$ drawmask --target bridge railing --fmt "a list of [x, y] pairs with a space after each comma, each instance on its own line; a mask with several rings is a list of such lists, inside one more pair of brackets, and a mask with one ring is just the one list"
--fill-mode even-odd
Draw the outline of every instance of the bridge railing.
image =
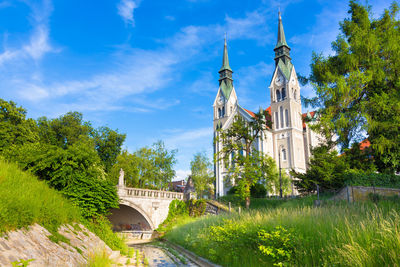
[[167, 191], [155, 190], [146, 189], [132, 188], [123, 188], [122, 190], [125, 196], [142, 197], [154, 198], [169, 199], [174, 199], [183, 200], [183, 193]]

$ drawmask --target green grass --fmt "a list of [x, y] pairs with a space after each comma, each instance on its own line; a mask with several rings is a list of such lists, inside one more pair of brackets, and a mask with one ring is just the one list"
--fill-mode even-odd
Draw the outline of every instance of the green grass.
[[89, 256], [88, 261], [86, 267], [109, 267], [113, 265], [114, 263], [109, 257], [105, 250], [103, 250], [90, 255]]
[[[23, 228], [36, 223], [46, 228], [51, 234], [49, 237], [52, 241], [57, 243], [61, 241], [69, 244], [69, 240], [57, 232], [60, 225], [65, 224], [71, 224], [74, 228], [74, 233], [82, 230], [76, 222], [80, 222], [101, 239], [113, 250], [120, 250], [122, 254], [127, 254], [127, 246], [124, 241], [124, 239], [113, 233], [110, 222], [104, 217], [97, 218], [90, 221], [82, 219], [79, 209], [75, 206], [56, 190], [49, 188], [45, 182], [39, 180], [33, 175], [27, 172], [21, 171], [16, 164], [7, 162], [0, 158], [0, 234], [17, 229]], [[84, 234], [88, 235], [85, 231]]]
[[[371, 202], [351, 204], [326, 202], [322, 207], [314, 208], [312, 204], [312, 197], [299, 200], [286, 201], [277, 205], [271, 202], [269, 207], [229, 214], [204, 217], [194, 221], [179, 225], [166, 233], [165, 238], [223, 266], [271, 266], [275, 264], [280, 264], [292, 266], [400, 266], [400, 203], [393, 201], [382, 201], [377, 204]], [[276, 205], [275, 209], [270, 207]], [[260, 233], [264, 233], [263, 238]]]
[[44, 182], [40, 181], [33, 175], [29, 173], [21, 171], [16, 164], [8, 163], [0, 158], [0, 233], [28, 226], [37, 223], [45, 227], [52, 232], [56, 231], [60, 225], [80, 220], [80, 211], [74, 206], [58, 192], [48, 187]]

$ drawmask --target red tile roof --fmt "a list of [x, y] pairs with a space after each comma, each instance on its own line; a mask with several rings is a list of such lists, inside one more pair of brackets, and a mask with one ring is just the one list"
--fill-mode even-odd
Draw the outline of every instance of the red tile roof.
[[[307, 113], [303, 113], [302, 115], [303, 121], [303, 129], [307, 128], [306, 127], [305, 118], [307, 117], [308, 111]], [[310, 112], [309, 112], [311, 116], [311, 118], [313, 118], [316, 112], [314, 111]]]
[[368, 139], [364, 139], [361, 143], [360, 141], [360, 150], [364, 150], [369, 147], [371, 146], [369, 145], [371, 145], [369, 140]]

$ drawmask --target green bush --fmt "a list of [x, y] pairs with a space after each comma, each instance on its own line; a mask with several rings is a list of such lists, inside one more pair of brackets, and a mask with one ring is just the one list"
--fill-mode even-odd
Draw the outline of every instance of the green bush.
[[203, 215], [204, 215], [206, 208], [206, 201], [202, 199], [203, 200], [198, 200], [190, 199], [186, 204], [188, 208], [189, 211], [189, 215], [193, 217], [197, 217]]
[[265, 198], [267, 191], [266, 187], [262, 184], [257, 183], [257, 184], [252, 185], [250, 189], [250, 193], [252, 198]]
[[351, 171], [353, 172], [348, 172], [345, 176], [346, 178], [346, 182], [348, 185], [359, 186], [381, 187], [394, 188], [400, 188], [400, 176], [394, 175], [396, 174], [376, 173], [367, 173], [359, 172]]
[[[267, 192], [265, 185], [257, 183], [250, 187], [250, 194], [252, 198], [263, 198], [266, 196]], [[233, 186], [228, 190], [227, 195], [235, 195], [237, 192], [238, 188], [237, 186]]]

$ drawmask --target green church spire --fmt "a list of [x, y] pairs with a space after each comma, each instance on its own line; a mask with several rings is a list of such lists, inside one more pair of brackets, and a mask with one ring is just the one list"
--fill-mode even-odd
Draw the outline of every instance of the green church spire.
[[290, 48], [287, 43], [286, 40], [282, 21], [281, 14], [279, 11], [278, 33], [278, 38], [277, 43], [274, 49], [275, 53], [275, 61], [277, 66], [280, 60], [282, 60], [284, 64], [289, 64], [291, 59], [290, 56]]
[[285, 36], [284, 31], [281, 15], [280, 11], [279, 13], [279, 17], [278, 30], [278, 38], [277, 43], [275, 47], [276, 48], [278, 48], [282, 46], [286, 46], [288, 47]]
[[226, 35], [225, 37], [224, 47], [223, 56], [222, 66], [220, 70], [220, 71], [227, 70], [228, 70], [232, 71], [229, 65], [229, 61], [227, 47]]
[[230, 94], [233, 88], [233, 83], [232, 74], [233, 72], [229, 65], [228, 53], [227, 48], [227, 44], [226, 35], [225, 38], [223, 54], [222, 68], [219, 71], [220, 76], [219, 81], [220, 88], [222, 91], [226, 99], [229, 99]]

